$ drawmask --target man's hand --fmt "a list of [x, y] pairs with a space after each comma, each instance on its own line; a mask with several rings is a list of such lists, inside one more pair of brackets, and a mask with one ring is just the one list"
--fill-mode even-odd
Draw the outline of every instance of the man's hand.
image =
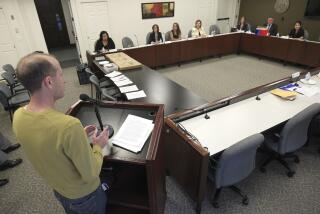
[[95, 129], [96, 131], [96, 126], [94, 125], [89, 125], [85, 127], [84, 128], [84, 129], [88, 137]]
[[98, 129], [95, 129], [94, 133], [92, 137], [92, 143], [93, 145], [97, 145], [101, 147], [101, 149], [102, 149], [107, 145], [109, 137], [109, 133], [107, 128], [105, 128], [97, 137]]

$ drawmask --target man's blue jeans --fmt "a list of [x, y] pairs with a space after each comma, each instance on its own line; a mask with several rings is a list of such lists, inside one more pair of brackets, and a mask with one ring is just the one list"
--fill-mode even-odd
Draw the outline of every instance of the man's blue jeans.
[[58, 192], [54, 191], [55, 196], [62, 205], [67, 214], [105, 214], [106, 212], [106, 205], [107, 199], [106, 195], [101, 186], [100, 184], [99, 187], [93, 192], [83, 197], [76, 199], [70, 199], [66, 198], [58, 193]]

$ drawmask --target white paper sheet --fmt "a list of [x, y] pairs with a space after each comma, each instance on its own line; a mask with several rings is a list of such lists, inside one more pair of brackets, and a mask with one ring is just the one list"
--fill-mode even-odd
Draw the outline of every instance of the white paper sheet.
[[99, 64], [102, 65], [109, 64], [111, 62], [107, 61], [100, 61]]
[[124, 75], [119, 75], [121, 76], [118, 76], [110, 78], [113, 82], [121, 81], [125, 80], [129, 80], [129, 78]]
[[117, 145], [123, 148], [127, 149], [136, 153], [142, 150], [143, 147], [145, 143], [153, 129], [154, 125], [151, 120], [150, 120], [140, 117], [132, 115], [129, 114], [119, 130], [116, 134], [111, 141], [113, 145]]
[[120, 75], [123, 73], [116, 71], [114, 71], [110, 73], [105, 75], [106, 76], [110, 78], [112, 78]]
[[115, 85], [119, 87], [132, 84], [134, 83], [130, 80], [128, 79], [121, 81], [114, 81]]
[[132, 85], [130, 86], [120, 87], [119, 89], [121, 93], [126, 93], [134, 91], [138, 91], [138, 89], [136, 85]]
[[142, 90], [134, 92], [126, 93], [126, 95], [129, 101], [130, 100], [139, 98], [146, 97], [146, 95], [144, 91]]

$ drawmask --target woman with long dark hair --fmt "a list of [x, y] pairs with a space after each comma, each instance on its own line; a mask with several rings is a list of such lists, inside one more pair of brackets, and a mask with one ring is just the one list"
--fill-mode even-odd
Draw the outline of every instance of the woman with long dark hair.
[[156, 24], [155, 23], [152, 27], [152, 32], [151, 32], [149, 37], [148, 44], [157, 44], [161, 42], [163, 42], [162, 34], [163, 33], [159, 32], [159, 26]]
[[174, 41], [182, 39], [181, 38], [181, 31], [178, 23], [174, 22], [176, 23], [173, 23], [172, 29], [170, 33], [170, 41]]
[[100, 36], [98, 40], [96, 41], [95, 46], [95, 50], [96, 52], [100, 52], [106, 50], [106, 51], [111, 49], [115, 49], [115, 45], [113, 40], [109, 37], [109, 34], [105, 31], [101, 31], [100, 34]]

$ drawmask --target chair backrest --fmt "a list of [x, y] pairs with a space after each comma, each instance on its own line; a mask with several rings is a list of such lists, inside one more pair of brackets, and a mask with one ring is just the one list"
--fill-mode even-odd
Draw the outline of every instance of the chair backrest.
[[169, 31], [165, 33], [165, 41], [170, 41], [171, 39], [170, 40], [170, 35], [171, 31]]
[[146, 36], [146, 44], [148, 44], [151, 32], [149, 32]]
[[250, 31], [251, 33], [251, 24], [249, 23], [247, 23], [249, 33]]
[[6, 64], [2, 66], [2, 68], [3, 70], [8, 72], [12, 74], [14, 77], [16, 75], [14, 67], [10, 64]]
[[223, 151], [221, 155], [218, 163], [216, 172], [215, 177], [215, 183], [217, 188], [228, 186], [232, 185], [244, 179], [254, 170], [255, 166], [255, 160], [257, 148], [263, 143], [264, 139], [263, 134], [256, 134], [246, 138], [242, 140], [236, 144]]
[[12, 95], [10, 89], [7, 85], [3, 84], [0, 84], [0, 101], [6, 111], [9, 107], [9, 105], [8, 98]]
[[320, 113], [320, 103], [314, 103], [303, 110], [294, 116], [290, 119], [288, 121], [285, 125], [280, 134], [280, 140], [278, 144], [278, 152], [281, 154], [290, 153], [288, 152], [293, 152], [302, 147], [307, 141], [308, 131], [311, 120], [319, 113]]
[[188, 33], [188, 38], [191, 38], [192, 36], [192, 30], [189, 30]]
[[132, 39], [128, 37], [124, 37], [122, 40], [123, 49], [124, 48], [134, 47], [134, 44], [132, 40], [130, 40]]
[[14, 85], [15, 83], [14, 77], [11, 73], [11, 72], [6, 71], [1, 74], [1, 75], [3, 79], [7, 81], [7, 82], [10, 87]]
[[305, 28], [304, 30], [304, 39], [307, 40], [309, 39], [309, 33]]
[[99, 92], [101, 91], [99, 83], [99, 80], [96, 75], [92, 75], [89, 77], [89, 81], [95, 86], [96, 91], [100, 91]]
[[216, 25], [211, 25], [209, 28], [209, 34], [212, 35], [214, 31], [214, 35], [216, 35], [220, 34], [220, 28]]
[[86, 69], [85, 67], [85, 71], [89, 76], [94, 75], [94, 74], [88, 66]]

